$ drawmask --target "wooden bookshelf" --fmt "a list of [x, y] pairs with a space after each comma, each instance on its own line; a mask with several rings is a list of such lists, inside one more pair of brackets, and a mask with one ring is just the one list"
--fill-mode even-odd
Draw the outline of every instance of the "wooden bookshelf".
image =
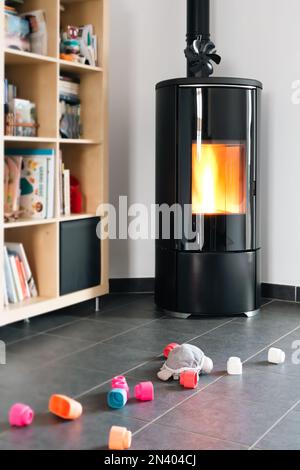
[[[108, 241], [101, 241], [101, 284], [65, 295], [60, 295], [60, 226], [66, 222], [79, 222], [95, 217], [98, 206], [102, 203], [108, 202], [108, 122], [107, 113], [108, 97], [107, 74], [108, 38], [108, 0], [26, 0], [23, 11], [41, 9], [46, 12], [48, 35], [48, 49], [47, 56], [7, 49], [0, 49], [0, 72], [1, 84], [6, 77], [18, 87], [20, 97], [36, 102], [39, 125], [38, 137], [34, 138], [4, 136], [4, 115], [0, 115], [0, 178], [1, 182], [0, 201], [0, 247], [6, 242], [18, 242], [23, 243], [39, 292], [39, 297], [5, 307], [1, 307], [0, 326], [9, 324], [102, 296], [108, 293]], [[47, 148], [54, 149], [57, 163], [60, 150], [65, 164], [79, 180], [84, 198], [83, 213], [64, 216], [60, 215], [58, 190], [59, 164], [56, 165], [56, 179], [55, 216], [51, 219], [33, 220], [24, 218], [4, 224], [3, 197], [4, 190], [3, 185], [4, 157], [6, 147], [29, 148]], [[59, 37], [60, 25], [74, 24], [78, 25], [91, 23], [98, 37], [98, 64], [96, 68], [59, 59]], [[82, 106], [83, 136], [79, 139], [61, 139], [59, 132], [59, 77], [61, 72], [74, 74], [80, 78], [80, 95]], [[4, 2], [0, 2], [0, 32], [4, 31]], [[0, 305], [3, 306], [3, 269], [0, 269]], [[3, 104], [3, 84], [0, 88], [0, 99]], [[3, 267], [3, 248], [0, 252], [0, 262]], [[61, 4], [65, 6], [65, 11], [60, 11]]]

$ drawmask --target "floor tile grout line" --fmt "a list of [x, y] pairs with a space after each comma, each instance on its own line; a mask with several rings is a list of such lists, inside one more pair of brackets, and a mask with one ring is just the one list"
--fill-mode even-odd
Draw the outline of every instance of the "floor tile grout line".
[[[214, 381], [208, 384], [204, 387], [202, 389], [198, 389], [194, 394], [192, 394], [181, 402], [175, 405], [170, 409], [165, 412], [159, 417], [156, 418], [148, 423], [142, 428], [135, 432], [133, 435], [134, 436], [138, 434], [153, 424], [166, 415], [186, 402], [192, 398], [196, 396], [201, 392], [206, 389], [210, 386], [216, 383], [220, 380], [227, 376], [227, 372]], [[244, 364], [262, 352], [267, 349], [273, 344], [277, 342], [291, 334], [300, 328], [300, 326], [298, 326], [298, 327], [288, 333], [282, 337], [281, 337], [263, 349], [252, 356], [246, 359], [243, 363]]]
[[121, 333], [112, 336], [112, 337], [102, 340], [80, 349], [67, 354], [58, 358], [54, 359], [52, 359], [44, 364], [44, 367], [50, 365], [58, 360], [62, 360], [67, 358], [75, 354], [81, 353], [87, 351], [92, 348], [99, 345], [104, 344], [108, 341], [110, 340], [129, 333], [138, 329], [142, 327], [147, 326], [158, 320], [156, 319], [141, 325], [137, 325]]
[[[25, 340], [33, 338], [40, 335], [45, 334], [56, 329], [67, 326], [71, 325], [71, 324], [79, 322], [79, 321], [88, 319], [94, 321], [98, 321], [89, 317], [94, 314], [90, 313], [85, 316], [84, 314], [81, 318], [72, 320], [72, 321], [64, 323], [58, 326], [44, 330], [40, 331], [34, 332], [26, 337], [20, 338], [17, 340], [9, 342], [6, 342], [7, 345], [12, 345]], [[99, 312], [99, 314], [104, 313], [110, 312], [121, 307], [113, 307]], [[7, 327], [12, 328], [17, 331], [22, 331], [21, 327], [20, 329], [14, 326], [14, 324], [10, 324], [8, 325], [3, 325], [3, 328]], [[122, 307], [130, 305], [133, 303], [138, 301], [138, 299], [134, 300], [126, 303], [121, 306]], [[29, 320], [33, 320], [37, 317], [33, 317]], [[113, 323], [108, 322], [104, 320], [106, 323], [113, 324]], [[43, 316], [38, 317], [42, 319]], [[75, 316], [72, 318], [76, 318]], [[0, 326], [0, 330], [1, 332], [1, 328]]]
[[295, 332], [300, 329], [300, 325], [298, 325], [298, 326], [284, 335], [283, 335], [277, 339], [270, 343], [259, 351], [248, 358], [244, 361], [243, 360], [243, 364], [245, 364], [255, 357], [257, 356], [272, 346], [276, 343], [284, 339]]
[[[247, 445], [246, 444], [242, 444], [238, 442], [229, 439], [225, 439], [213, 436], [206, 434], [200, 433], [193, 431], [189, 431], [182, 429], [180, 430], [189, 434], [193, 434], [195, 436], [199, 436], [204, 437], [221, 442], [233, 444], [240, 446], [245, 448], [245, 450], [249, 450]], [[168, 428], [173, 430], [177, 428], [175, 428], [169, 424], [164, 424], [166, 423], [157, 425], [163, 428]], [[138, 418], [133, 418], [136, 419]]]
[[187, 341], [189, 344], [192, 341], [194, 341], [206, 335], [211, 333], [216, 330], [233, 322], [234, 321], [233, 319], [228, 321], [227, 321], [223, 323], [218, 326], [211, 329], [202, 334], [195, 337]]
[[[226, 373], [204, 387], [200, 388], [193, 394], [188, 397], [184, 400], [168, 410], [160, 416], [151, 421], [146, 423], [146, 425], [133, 434], [134, 436], [156, 422], [159, 419], [175, 409], [179, 406], [195, 396], [202, 391], [208, 388], [209, 386], [214, 384], [226, 376]], [[244, 361], [245, 363], [265, 350], [273, 344], [279, 341], [300, 328], [300, 325], [285, 335], [281, 337], [252, 356]], [[193, 338], [188, 341], [193, 341], [221, 327], [234, 321], [234, 319], [224, 323]], [[147, 325], [155, 322], [160, 319], [156, 319], [145, 324], [139, 325], [130, 329], [125, 332], [115, 335], [117, 337], [140, 328]], [[161, 356], [160, 354], [149, 361], [146, 361], [134, 367], [123, 373], [125, 375], [147, 364], [152, 361], [152, 360]], [[77, 396], [79, 398], [89, 393], [94, 390], [99, 388], [109, 382], [111, 380], [107, 380], [101, 384], [96, 386], [89, 390]], [[82, 352], [91, 348], [98, 344], [102, 343], [110, 339], [106, 339], [81, 350], [75, 351], [75, 353]], [[61, 359], [68, 357], [74, 353], [63, 356]], [[50, 364], [56, 360], [52, 360], [45, 364], [47, 365]], [[44, 333], [38, 333], [32, 336], [38, 336]], [[0, 433], [0, 436], [6, 433], [7, 431], [3, 432], [5, 433]], [[297, 404], [294, 405], [296, 408]], [[20, 340], [21, 342], [24, 338]]]
[[279, 418], [264, 434], [259, 437], [259, 438], [247, 449], [251, 451], [252, 450], [256, 447], [258, 443], [262, 441], [275, 427], [279, 425], [281, 421], [289, 415], [300, 403], [300, 398], [292, 407], [284, 413], [284, 415]]
[[150, 426], [154, 424], [163, 417], [177, 408], [182, 405], [186, 402], [205, 390], [211, 385], [213, 385], [226, 376], [226, 374], [224, 374], [216, 379], [210, 383], [199, 389], [186, 398], [169, 409], [157, 417], [146, 424], [146, 425], [135, 432], [131, 435], [134, 437], [138, 434], [146, 429]]
[[273, 299], [269, 301], [262, 305], [261, 308], [262, 310], [265, 306], [269, 305], [275, 301], [275, 299]]

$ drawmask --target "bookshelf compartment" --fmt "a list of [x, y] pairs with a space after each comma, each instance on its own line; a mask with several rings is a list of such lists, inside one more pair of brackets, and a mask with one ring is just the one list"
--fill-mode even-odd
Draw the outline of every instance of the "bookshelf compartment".
[[[46, 143], [35, 142], [14, 141], [10, 142], [5, 142], [5, 146], [4, 155], [16, 154], [21, 157], [24, 155], [23, 161], [30, 156], [45, 159], [47, 159], [50, 155], [45, 155], [45, 151], [51, 151], [51, 159], [53, 163], [53, 169], [51, 173], [52, 177], [50, 178], [48, 173], [45, 177], [44, 182], [47, 178], [46, 189], [46, 194], [50, 194], [49, 195], [49, 200], [45, 194], [45, 197], [41, 199], [44, 200], [43, 205], [47, 208], [43, 218], [30, 218], [29, 214], [24, 213], [20, 213], [18, 218], [14, 219], [13, 215], [6, 223], [4, 227], [8, 229], [15, 227], [29, 226], [47, 224], [56, 221], [59, 214], [58, 207], [57, 189], [58, 185], [57, 176], [57, 167], [58, 155], [56, 143], [44, 142]], [[46, 205], [49, 203], [51, 204], [51, 208]], [[38, 187], [34, 186], [32, 190]], [[53, 200], [50, 196], [53, 195]], [[4, 197], [6, 193], [4, 192]], [[46, 207], [44, 204], [45, 201]]]
[[6, 65], [5, 70], [5, 78], [11, 83], [17, 87], [17, 98], [28, 100], [36, 104], [37, 120], [39, 127], [37, 130], [37, 138], [57, 138], [57, 98], [58, 94], [57, 87], [57, 63], [42, 63], [23, 65]]
[[65, 30], [68, 25], [78, 26], [90, 24], [93, 25], [94, 34], [97, 34], [97, 47], [98, 51], [97, 58], [97, 66], [101, 67], [103, 55], [103, 0], [61, 0], [61, 3], [65, 10], [66, 11], [61, 11], [60, 18], [60, 26]]
[[58, 268], [57, 264], [58, 256], [58, 243], [57, 224], [52, 224], [28, 226], [5, 230], [5, 242], [23, 243], [24, 247], [32, 273], [38, 289], [38, 296], [43, 298], [56, 297], [58, 294]]
[[60, 295], [67, 295], [79, 291], [95, 287], [100, 286], [101, 282], [101, 245], [96, 232], [97, 226], [100, 221], [97, 217], [76, 221], [72, 221], [60, 223]]
[[83, 197], [83, 213], [92, 214], [96, 214], [99, 204], [103, 202], [102, 189], [102, 145], [66, 145], [62, 144], [61, 146], [62, 158], [65, 168], [70, 170], [71, 175], [78, 179], [80, 183], [81, 192]]
[[[102, 94], [102, 76], [101, 72], [95, 73], [84, 73], [81, 71], [77, 73], [64, 72], [62, 69], [60, 75], [65, 76], [63, 75], [80, 79], [79, 91], [79, 95], [81, 106], [81, 115], [80, 119], [81, 121], [82, 133], [79, 140], [85, 141], [83, 140], [99, 142], [103, 137], [101, 130], [102, 128], [102, 119], [103, 115], [102, 108], [103, 99]], [[69, 139], [61, 139], [67, 142]]]

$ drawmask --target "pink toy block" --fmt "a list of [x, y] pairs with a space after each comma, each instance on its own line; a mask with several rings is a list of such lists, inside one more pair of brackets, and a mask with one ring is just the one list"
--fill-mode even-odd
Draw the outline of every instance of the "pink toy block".
[[117, 376], [113, 378], [111, 382], [113, 388], [114, 384], [118, 383], [122, 383], [126, 384], [127, 382], [125, 377], [123, 376]]
[[179, 346], [177, 343], [170, 343], [170, 344], [166, 346], [163, 352], [164, 357], [167, 359], [169, 355], [170, 352], [174, 349]]
[[9, 414], [9, 424], [12, 426], [21, 427], [25, 427], [31, 425], [33, 421], [34, 417], [34, 411], [27, 405], [19, 403], [13, 405], [10, 409]]
[[144, 401], [150, 401], [154, 400], [154, 388], [152, 382], [143, 382], [135, 386], [135, 396], [137, 400]]
[[127, 395], [127, 399], [129, 399], [130, 394], [130, 390], [125, 377], [123, 376], [119, 376], [114, 378], [113, 377], [111, 384], [112, 389], [122, 389], [126, 391]]

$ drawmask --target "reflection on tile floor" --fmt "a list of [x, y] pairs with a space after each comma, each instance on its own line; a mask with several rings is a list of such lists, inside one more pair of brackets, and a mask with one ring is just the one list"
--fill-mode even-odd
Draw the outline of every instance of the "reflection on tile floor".
[[[173, 319], [156, 310], [152, 295], [121, 295], [105, 297], [102, 311], [95, 314], [91, 302], [34, 319], [28, 324], [20, 323], [0, 329], [0, 339], [7, 343], [7, 365], [0, 367], [0, 449], [106, 449], [108, 432], [112, 425], [125, 426], [133, 432], [133, 449], [223, 450], [270, 449], [300, 449], [300, 304], [278, 301], [266, 302], [260, 315], [254, 318], [204, 318], [184, 320]], [[212, 376], [201, 376], [197, 390], [185, 390], [175, 381], [164, 383], [157, 380], [157, 373], [163, 362], [161, 354], [164, 345], [174, 341], [178, 343], [190, 342], [201, 348], [213, 359], [215, 367]], [[138, 381], [152, 380], [155, 388], [155, 401], [141, 404], [131, 397], [125, 408], [115, 411], [108, 408], [106, 398], [112, 376], [126, 374], [131, 390]], [[47, 412], [48, 397], [53, 393], [62, 393], [78, 398], [85, 409], [81, 419], [75, 422], [61, 422]], [[25, 429], [10, 429], [7, 423], [7, 413], [10, 406], [19, 401], [29, 403], [36, 411], [36, 420], [32, 427]], [[242, 377], [230, 377], [225, 373], [228, 356], [240, 356], [244, 362], [244, 373]], [[278, 366], [267, 364], [267, 352], [271, 345], [286, 350], [286, 363]]]

